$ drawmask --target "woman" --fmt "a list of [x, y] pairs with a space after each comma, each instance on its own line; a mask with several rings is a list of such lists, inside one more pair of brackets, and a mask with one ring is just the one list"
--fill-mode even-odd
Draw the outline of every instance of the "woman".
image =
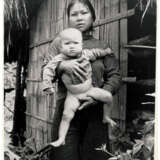
[[[102, 160], [107, 158], [94, 149], [99, 147], [103, 144], [108, 143], [107, 126], [102, 123], [103, 112], [102, 111], [103, 107], [102, 103], [96, 101], [90, 97], [85, 97], [81, 99], [82, 104], [80, 108], [81, 110], [77, 112], [74, 118], [71, 123], [66, 139], [66, 143], [63, 147], [56, 148], [53, 157], [54, 160], [81, 160], [79, 159], [92, 160], [97, 159]], [[67, 11], [68, 17], [69, 27], [77, 28], [82, 32], [83, 36], [83, 48], [89, 49], [94, 48], [107, 48], [108, 46], [106, 42], [95, 39], [93, 37], [90, 33], [93, 29], [93, 23], [96, 18], [94, 8], [88, 0], [73, 0], [68, 6]], [[120, 85], [120, 77], [118, 64], [113, 54], [105, 57], [104, 59], [99, 59], [92, 63], [93, 77], [92, 75], [93, 82], [93, 86], [103, 88], [110, 92], [114, 95], [118, 89]], [[57, 98], [57, 102], [56, 111], [54, 117], [53, 132], [54, 139], [56, 139], [57, 132], [62, 111], [63, 107], [63, 103], [66, 95], [66, 90], [62, 82], [59, 79]], [[65, 71], [76, 74], [82, 79], [85, 73], [81, 67], [80, 63], [75, 60], [70, 61], [64, 61], [60, 63], [57, 68], [57, 76], [59, 77]], [[51, 57], [58, 53], [56, 46], [56, 40], [51, 45], [49, 52], [50, 57]]]

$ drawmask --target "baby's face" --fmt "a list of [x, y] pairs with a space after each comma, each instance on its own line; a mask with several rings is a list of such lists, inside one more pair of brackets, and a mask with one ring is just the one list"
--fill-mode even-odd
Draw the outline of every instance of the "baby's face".
[[81, 55], [82, 49], [82, 37], [78, 35], [80, 34], [70, 33], [69, 35], [69, 32], [67, 36], [66, 34], [61, 40], [61, 53], [62, 53], [67, 56], [73, 58], [77, 58]]

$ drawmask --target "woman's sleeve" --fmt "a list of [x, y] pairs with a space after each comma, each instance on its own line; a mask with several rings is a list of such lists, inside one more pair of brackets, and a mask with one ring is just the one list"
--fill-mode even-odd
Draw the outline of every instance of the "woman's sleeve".
[[118, 61], [115, 57], [113, 53], [112, 55], [109, 55], [105, 56], [104, 61], [104, 68], [105, 66], [104, 73], [104, 84], [103, 89], [110, 91], [113, 95], [117, 92], [120, 87], [121, 82], [121, 78], [119, 70], [119, 66]]
[[113, 53], [111, 49], [109, 48], [103, 49], [97, 48], [94, 48], [90, 49], [83, 49], [82, 52], [83, 56], [85, 56], [88, 60], [93, 61], [94, 61], [99, 58], [101, 58], [105, 56]]

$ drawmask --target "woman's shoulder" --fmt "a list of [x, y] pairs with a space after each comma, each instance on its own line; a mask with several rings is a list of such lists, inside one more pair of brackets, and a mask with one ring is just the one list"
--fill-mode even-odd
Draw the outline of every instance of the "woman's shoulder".
[[100, 48], [104, 49], [108, 47], [108, 45], [106, 41], [97, 39], [93, 37], [91, 39], [85, 40], [84, 39], [83, 45], [84, 43], [83, 48], [89, 49], [94, 48]]

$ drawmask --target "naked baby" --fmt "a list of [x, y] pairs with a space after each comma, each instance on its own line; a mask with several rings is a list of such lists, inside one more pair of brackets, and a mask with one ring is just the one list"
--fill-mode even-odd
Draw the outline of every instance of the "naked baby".
[[69, 73], [64, 72], [61, 77], [64, 84], [67, 89], [67, 96], [65, 100], [63, 113], [59, 129], [58, 140], [51, 143], [54, 147], [58, 147], [65, 144], [65, 138], [70, 125], [70, 123], [74, 116], [76, 111], [78, 110], [81, 105], [80, 101], [81, 97], [91, 97], [96, 100], [108, 104], [103, 106], [103, 123], [109, 123], [113, 128], [116, 124], [110, 117], [113, 104], [113, 99], [112, 95], [109, 91], [99, 88], [93, 87], [92, 82], [92, 73], [91, 62], [96, 60], [96, 59], [104, 57], [108, 54], [112, 54], [111, 48], [103, 49], [97, 49], [99, 48], [91, 49], [82, 49], [83, 45], [81, 32], [79, 30], [72, 28], [67, 28], [61, 32], [56, 39], [59, 44], [59, 49], [60, 53], [56, 56], [44, 67], [43, 72], [43, 91], [46, 93], [51, 93], [55, 91], [53, 86], [52, 81], [55, 77], [56, 68], [59, 62], [66, 60], [70, 60], [77, 59], [80, 65], [85, 71], [85, 77], [83, 81], [84, 82], [80, 81], [76, 75], [72, 75]]

